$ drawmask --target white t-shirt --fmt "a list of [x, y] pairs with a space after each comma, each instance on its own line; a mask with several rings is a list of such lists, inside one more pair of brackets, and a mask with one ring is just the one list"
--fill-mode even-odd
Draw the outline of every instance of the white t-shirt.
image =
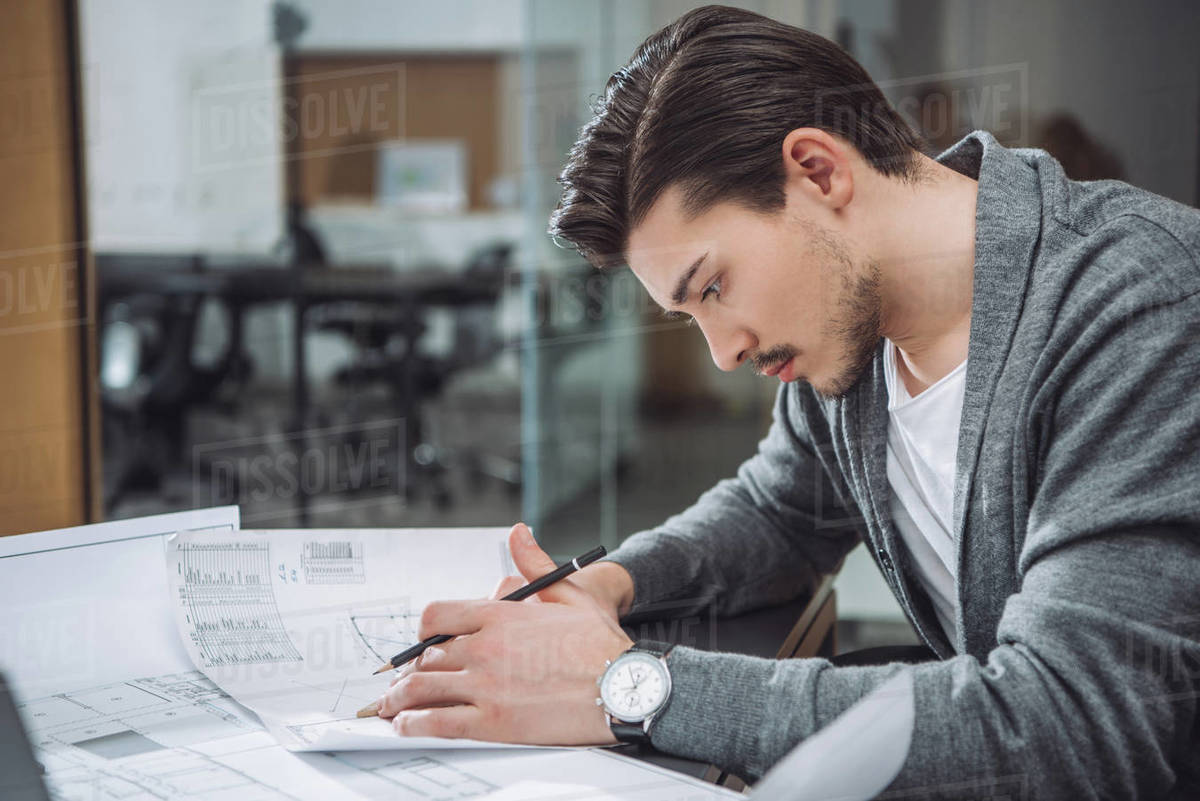
[[913, 557], [918, 577], [932, 600], [936, 614], [951, 643], [957, 638], [955, 625], [957, 549], [953, 537], [953, 504], [957, 447], [965, 388], [966, 361], [914, 398], [910, 396], [897, 370], [897, 352], [894, 344], [887, 340], [884, 351], [889, 416], [887, 458], [887, 474], [892, 491], [889, 506], [897, 530]]

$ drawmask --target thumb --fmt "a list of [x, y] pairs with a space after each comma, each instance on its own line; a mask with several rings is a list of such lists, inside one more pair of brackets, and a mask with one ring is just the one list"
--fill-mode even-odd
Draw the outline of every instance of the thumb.
[[[509, 547], [515, 566], [528, 583], [554, 570], [557, 566], [553, 560], [537, 543], [530, 528], [523, 523], [518, 523], [511, 529], [508, 541]], [[542, 600], [564, 602], [572, 599], [571, 586], [564, 579], [538, 593]]]
[[[521, 575], [510, 575], [504, 577], [499, 581], [489, 600], [500, 600], [511, 593], [528, 584]], [[527, 600], [531, 602], [539, 602], [542, 600], [535, 595]]]

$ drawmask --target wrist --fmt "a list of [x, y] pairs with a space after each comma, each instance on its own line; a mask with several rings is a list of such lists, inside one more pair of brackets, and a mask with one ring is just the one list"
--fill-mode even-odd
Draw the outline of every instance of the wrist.
[[634, 595], [634, 586], [631, 574], [620, 564], [610, 561], [601, 561], [588, 566], [580, 574], [581, 579], [586, 575], [586, 582], [593, 593], [607, 606], [615, 610], [618, 619], [626, 615], [632, 607]]

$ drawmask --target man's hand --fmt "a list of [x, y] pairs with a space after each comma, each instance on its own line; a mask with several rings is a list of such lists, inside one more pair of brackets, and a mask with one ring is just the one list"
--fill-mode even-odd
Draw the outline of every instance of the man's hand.
[[[596, 600], [598, 604], [616, 620], [628, 613], [633, 602], [634, 588], [632, 578], [627, 570], [615, 562], [602, 561], [594, 563], [575, 573], [567, 580], [586, 591]], [[517, 582], [502, 595], [520, 586], [522, 582]]]
[[[577, 586], [591, 596], [602, 609], [616, 622], [627, 613], [632, 605], [634, 590], [632, 577], [625, 568], [614, 562], [599, 561], [584, 567], [559, 583]], [[491, 599], [499, 599], [520, 588], [539, 576], [511, 575], [500, 580], [492, 595]], [[510, 549], [516, 560], [519, 552], [529, 547], [523, 536], [514, 536], [518, 528], [529, 530], [522, 524], [518, 524], [510, 535]], [[539, 600], [535, 595], [530, 601]], [[543, 572], [549, 572], [552, 566]]]
[[[380, 717], [391, 718], [397, 733], [410, 736], [436, 736], [549, 745], [603, 744], [616, 742], [595, 702], [598, 692], [595, 680], [603, 673], [606, 663], [633, 645], [615, 620], [621, 599], [607, 598], [603, 606], [591, 592], [574, 583], [573, 577], [556, 583], [522, 603], [490, 600], [434, 602], [424, 609], [418, 639], [441, 633], [455, 635], [455, 639], [428, 649], [397, 677], [381, 701]], [[510, 549], [521, 577], [508, 577], [495, 589], [496, 598], [554, 569], [555, 564], [536, 543], [527, 527], [518, 523], [509, 534]]]

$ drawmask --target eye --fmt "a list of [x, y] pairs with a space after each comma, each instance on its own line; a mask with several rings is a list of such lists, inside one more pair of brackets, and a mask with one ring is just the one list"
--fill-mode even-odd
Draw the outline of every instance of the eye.
[[687, 325], [694, 325], [695, 321], [693, 317], [685, 313], [674, 311], [663, 312], [663, 317], [667, 320], [673, 322], [683, 322]]
[[718, 299], [720, 299], [722, 278], [718, 278], [711, 283], [701, 292], [700, 301], [703, 302], [711, 295], [715, 295]]

